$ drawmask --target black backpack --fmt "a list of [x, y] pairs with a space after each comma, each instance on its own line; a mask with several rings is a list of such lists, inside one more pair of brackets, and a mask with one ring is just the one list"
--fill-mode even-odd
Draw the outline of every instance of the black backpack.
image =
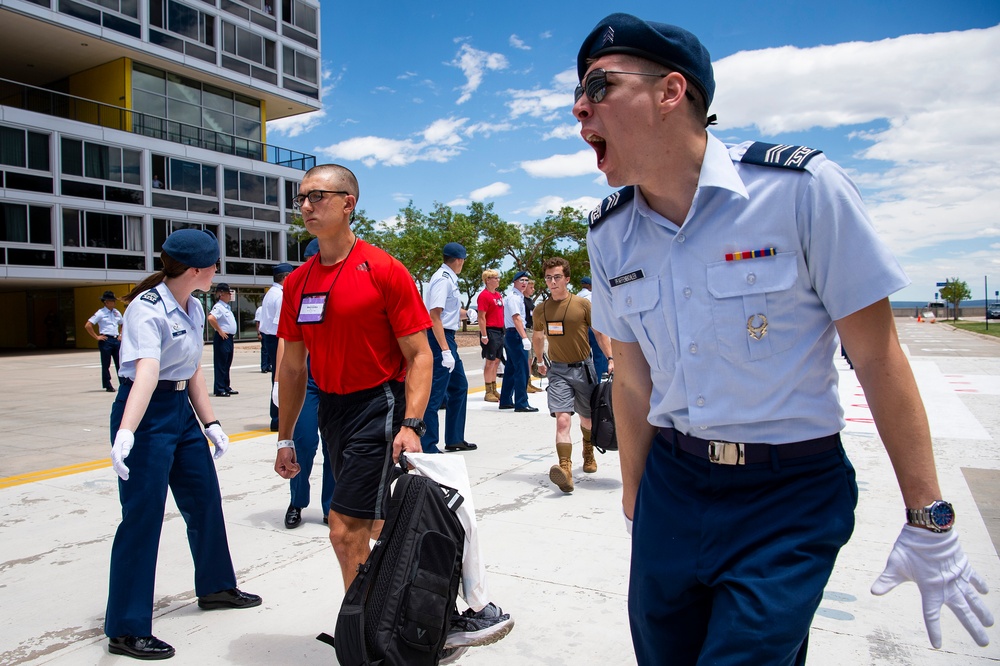
[[[437, 665], [446, 639], [461, 577], [465, 531], [455, 511], [464, 500], [457, 491], [415, 474], [400, 473], [391, 497], [383, 530], [371, 553], [347, 591], [336, 624], [334, 645], [339, 663], [343, 666], [412, 666]], [[320, 635], [319, 639], [330, 643], [329, 636]]]
[[595, 448], [603, 454], [608, 450], [617, 451], [618, 447], [615, 430], [615, 424], [611, 401], [613, 373], [610, 373], [606, 380], [599, 382], [595, 387], [590, 398], [592, 427], [591, 441]]

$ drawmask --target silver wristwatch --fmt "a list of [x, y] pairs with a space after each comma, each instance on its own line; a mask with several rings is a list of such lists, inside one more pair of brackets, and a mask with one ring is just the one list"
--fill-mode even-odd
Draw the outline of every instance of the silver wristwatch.
[[952, 529], [955, 521], [955, 512], [953, 507], [950, 503], [943, 500], [936, 500], [929, 505], [919, 509], [906, 509], [907, 523], [914, 526], [919, 527], [938, 533], [946, 532]]

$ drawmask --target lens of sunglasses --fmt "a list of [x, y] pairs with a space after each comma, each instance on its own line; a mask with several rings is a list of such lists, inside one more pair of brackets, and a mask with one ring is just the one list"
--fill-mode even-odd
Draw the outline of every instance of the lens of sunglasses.
[[607, 82], [607, 75], [605, 70], [601, 69], [596, 69], [590, 73], [586, 80], [586, 93], [589, 100], [593, 103], [600, 103], [604, 98], [606, 94]]

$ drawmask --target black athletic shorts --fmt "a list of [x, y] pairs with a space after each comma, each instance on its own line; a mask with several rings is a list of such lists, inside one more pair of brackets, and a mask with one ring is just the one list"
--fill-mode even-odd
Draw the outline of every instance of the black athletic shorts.
[[482, 351], [482, 357], [487, 360], [495, 360], [499, 359], [503, 360], [505, 328], [500, 327], [487, 327], [488, 342], [486, 344], [480, 343]]
[[405, 411], [405, 398], [404, 383], [391, 381], [376, 387], [345, 395], [320, 392], [319, 417], [319, 428], [328, 445], [333, 474], [336, 481], [331, 507], [333, 511], [356, 518], [385, 519], [390, 492], [393, 440], [401, 425]]

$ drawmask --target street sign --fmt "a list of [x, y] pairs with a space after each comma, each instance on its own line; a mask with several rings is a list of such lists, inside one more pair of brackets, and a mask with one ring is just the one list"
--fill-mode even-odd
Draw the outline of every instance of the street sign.
[[938, 287], [942, 287], [947, 286], [947, 282], [937, 282], [936, 285]]

